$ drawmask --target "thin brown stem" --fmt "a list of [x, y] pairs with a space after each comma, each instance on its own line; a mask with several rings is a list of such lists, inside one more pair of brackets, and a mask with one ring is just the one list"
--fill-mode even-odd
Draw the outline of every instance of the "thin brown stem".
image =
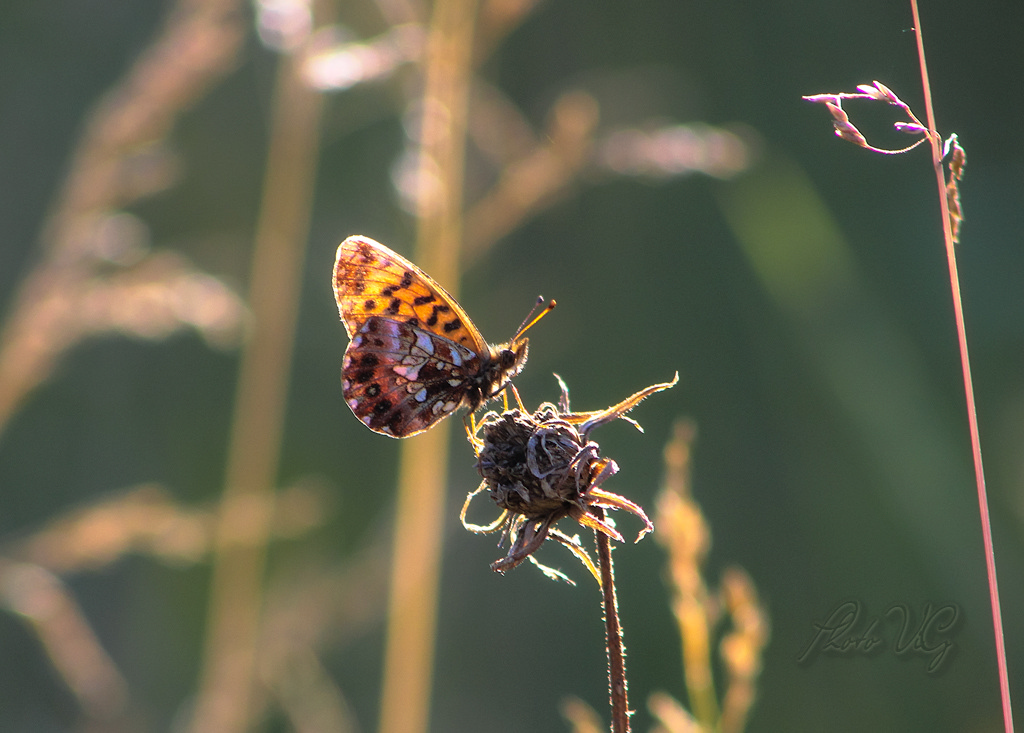
[[916, 34], [927, 122], [932, 150], [933, 164], [937, 185], [961, 361], [980, 515], [996, 647], [1005, 733], [1012, 733], [1013, 727], [1005, 645], [996, 571], [993, 540], [982, 458], [972, 378], [957, 268], [953, 229], [948, 207], [945, 178], [942, 165], [942, 152], [935, 117], [926, 62], [920, 17], [916, 0], [910, 0]]
[[[605, 621], [611, 715], [611, 733], [630, 733], [630, 717], [623, 637], [622, 630], [618, 614], [616, 593], [610, 543], [608, 536], [602, 532], [595, 531], [598, 554], [598, 561], [601, 577], [602, 603]], [[599, 519], [604, 520], [605, 511], [595, 506], [592, 510]]]

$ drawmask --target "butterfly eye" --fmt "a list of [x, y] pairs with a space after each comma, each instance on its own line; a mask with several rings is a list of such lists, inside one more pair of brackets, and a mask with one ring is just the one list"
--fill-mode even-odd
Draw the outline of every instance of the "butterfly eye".
[[517, 359], [516, 351], [514, 351], [510, 348], [505, 348], [500, 351], [498, 359], [499, 368], [503, 372], [505, 372], [512, 368]]

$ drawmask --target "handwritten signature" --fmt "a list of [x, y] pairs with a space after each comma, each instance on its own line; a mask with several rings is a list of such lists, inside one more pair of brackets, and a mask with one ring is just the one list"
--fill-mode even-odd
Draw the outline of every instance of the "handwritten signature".
[[832, 655], [877, 654], [885, 648], [890, 630], [883, 623], [883, 619], [896, 620], [900, 632], [891, 639], [893, 654], [899, 658], [924, 657], [930, 660], [926, 670], [931, 675], [939, 673], [952, 656], [955, 646], [949, 637], [956, 629], [962, 615], [959, 607], [954, 604], [925, 604], [919, 621], [916, 625], [909, 604], [893, 603], [879, 616], [868, 618], [862, 603], [854, 600], [844, 600], [834, 607], [824, 622], [811, 624], [815, 634], [796, 660], [802, 664], [809, 664], [821, 653]]

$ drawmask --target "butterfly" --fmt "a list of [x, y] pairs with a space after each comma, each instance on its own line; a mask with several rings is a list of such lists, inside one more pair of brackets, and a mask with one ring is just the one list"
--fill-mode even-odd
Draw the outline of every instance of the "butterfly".
[[455, 299], [416, 265], [383, 245], [367, 237], [350, 236], [337, 249], [333, 286], [340, 315], [350, 339], [343, 361], [342, 382], [344, 399], [357, 418], [373, 431], [399, 439], [419, 434], [463, 406], [469, 406], [471, 413], [502, 390], [521, 371], [527, 359], [528, 341], [522, 334], [555, 306], [554, 300], [534, 319], [520, 328], [508, 343], [490, 346]]

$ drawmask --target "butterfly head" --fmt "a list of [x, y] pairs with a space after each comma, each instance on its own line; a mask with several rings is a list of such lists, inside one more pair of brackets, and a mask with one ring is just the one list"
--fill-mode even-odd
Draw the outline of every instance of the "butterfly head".
[[479, 377], [466, 393], [465, 402], [474, 411], [481, 405], [501, 392], [508, 382], [522, 371], [528, 357], [528, 339], [522, 338], [511, 342], [490, 347], [490, 355], [481, 371]]
[[529, 340], [523, 334], [555, 307], [557, 303], [553, 300], [535, 317], [530, 317], [543, 302], [543, 298], [539, 298], [536, 306], [518, 330], [512, 340], [507, 343], [490, 347], [490, 358], [487, 366], [483, 371], [479, 389], [467, 393], [467, 400], [473, 410], [500, 392], [510, 380], [521, 372], [527, 360]]
[[503, 384], [520, 373], [525, 365], [527, 359], [529, 341], [526, 337], [496, 347], [495, 363], [503, 386]]

